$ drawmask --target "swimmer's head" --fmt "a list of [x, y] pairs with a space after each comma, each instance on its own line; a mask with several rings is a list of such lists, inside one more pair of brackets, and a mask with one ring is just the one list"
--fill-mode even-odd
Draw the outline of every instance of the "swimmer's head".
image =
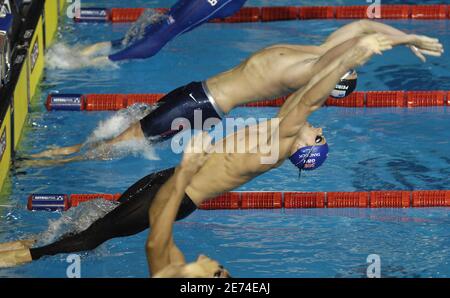
[[331, 93], [331, 97], [339, 99], [340, 98], [344, 98], [348, 96], [356, 89], [357, 83], [357, 74], [356, 70], [351, 69], [342, 77], [340, 81], [335, 87], [335, 88]]
[[291, 151], [290, 161], [298, 168], [301, 170], [313, 170], [318, 168], [324, 163], [328, 156], [329, 149], [325, 138], [323, 135], [323, 130], [320, 128], [316, 128], [309, 124], [310, 123], [306, 123], [299, 132], [297, 139]]
[[196, 262], [186, 265], [184, 270], [185, 274], [185, 277], [198, 278], [230, 278], [229, 272], [221, 265], [216, 261], [209, 258], [203, 255], [200, 255]]

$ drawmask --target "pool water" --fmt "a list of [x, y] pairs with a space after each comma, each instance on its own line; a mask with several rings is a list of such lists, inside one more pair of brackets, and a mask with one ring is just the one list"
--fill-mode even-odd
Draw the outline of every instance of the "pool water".
[[[218, 211], [198, 211], [175, 226], [175, 240], [190, 261], [201, 252], [219, 261], [236, 277], [366, 277], [368, 254], [379, 254], [382, 264], [382, 277], [450, 277], [450, 215], [449, 208], [427, 209], [353, 209]], [[172, 41], [156, 56], [148, 60], [123, 63], [118, 68], [108, 67], [97, 69], [47, 69], [39, 98], [34, 101], [18, 155], [23, 156], [40, 151], [52, 145], [69, 145], [84, 141], [101, 121], [111, 118], [115, 112], [46, 112], [43, 103], [48, 93], [56, 91], [67, 93], [164, 93], [192, 81], [201, 80], [234, 66], [257, 50], [275, 43], [319, 44], [330, 33], [349, 21], [326, 20], [311, 21], [244, 24], [207, 24]], [[310, 123], [323, 127], [330, 146], [329, 159], [319, 170], [299, 176], [289, 161], [243, 186], [238, 190], [287, 191], [344, 191], [448, 189], [450, 184], [450, 113], [448, 108], [386, 109], [359, 109], [323, 108], [311, 117]], [[36, 168], [19, 167], [12, 171], [9, 184], [0, 196], [0, 205], [11, 205], [15, 208], [0, 207], [0, 241], [10, 241], [47, 230], [49, 221], [59, 222], [61, 213], [32, 212], [26, 211], [26, 199], [29, 193], [119, 193], [148, 173], [176, 165], [181, 157], [170, 150], [170, 141], [155, 146], [146, 152], [112, 160], [80, 162], [59, 166]], [[425, 65], [403, 47], [375, 58], [359, 70], [358, 90], [450, 90], [450, 61], [448, 51], [439, 59], [431, 57]], [[143, 248], [148, 231], [135, 236], [109, 241], [91, 253], [82, 253], [82, 277], [148, 277], [147, 264]], [[123, 36], [130, 24], [76, 24], [64, 18], [57, 45], [82, 45]], [[67, 255], [58, 255], [16, 268], [0, 270], [0, 277], [66, 277]], [[416, 21], [385, 21], [408, 32], [438, 37], [446, 49], [450, 48], [449, 21]], [[175, 1], [135, 1], [131, 3], [115, 0], [104, 4], [100, 1], [92, 1], [85, 6], [127, 6], [167, 7]], [[269, 118], [276, 114], [276, 108], [236, 108], [229, 117]], [[252, 0], [247, 5], [320, 5], [331, 1], [270, 1]], [[79, 216], [89, 211], [87, 205], [78, 211], [72, 210], [64, 216]], [[365, 1], [333, 1], [336, 5], [365, 4]], [[406, 3], [402, 1], [383, 1], [387, 3]]]

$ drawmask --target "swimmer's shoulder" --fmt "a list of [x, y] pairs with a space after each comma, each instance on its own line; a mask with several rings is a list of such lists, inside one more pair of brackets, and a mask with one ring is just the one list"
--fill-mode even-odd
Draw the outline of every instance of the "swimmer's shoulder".
[[317, 55], [322, 55], [324, 51], [323, 47], [319, 46], [311, 45], [307, 45], [285, 44], [276, 44], [266, 48], [267, 50], [272, 51], [277, 51], [295, 54], [300, 54], [298, 53]]

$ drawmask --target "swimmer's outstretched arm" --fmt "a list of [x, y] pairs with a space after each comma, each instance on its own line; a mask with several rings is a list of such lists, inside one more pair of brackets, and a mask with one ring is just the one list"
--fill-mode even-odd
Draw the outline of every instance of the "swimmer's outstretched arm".
[[[323, 55], [318, 58], [311, 61], [312, 65], [310, 67], [312, 75], [314, 74], [310, 80], [317, 80], [324, 69], [328, 66], [334, 62], [339, 61], [355, 47], [360, 40], [360, 36], [359, 38], [354, 38], [347, 41], [338, 45], [324, 53]], [[278, 117], [282, 118], [284, 116], [295, 107], [297, 106], [297, 101], [289, 100], [290, 96], [284, 105], [279, 110]]]
[[[359, 37], [366, 35], [377, 33], [381, 33], [386, 35], [390, 35], [400, 37], [404, 37], [410, 35], [400, 30], [386, 24], [378, 22], [367, 20], [360, 20], [351, 23], [340, 28], [334, 32], [330, 35], [322, 46], [322, 47], [327, 49], [332, 48], [339, 44], [344, 42], [352, 38]], [[424, 55], [429, 55], [428, 50], [423, 48], [419, 45], [408, 45], [416, 56], [424, 62], [426, 61]]]
[[[151, 272], [157, 273], [169, 265], [181, 265], [185, 264], [184, 256], [174, 243], [172, 235], [173, 224], [181, 202], [185, 194], [185, 190], [194, 175], [206, 161], [207, 157], [206, 153], [200, 148], [200, 154], [196, 154], [186, 151], [182, 162], [176, 169], [174, 174], [159, 190], [149, 211], [149, 215], [151, 230], [147, 243], [147, 255]], [[188, 143], [187, 150], [195, 144], [195, 140], [198, 140], [206, 134], [199, 134]]]
[[[336, 48], [337, 53], [335, 59], [324, 65], [322, 70], [315, 75], [305, 87], [297, 91], [290, 96], [280, 110], [278, 115], [281, 119], [280, 124], [280, 139], [287, 138], [296, 135], [301, 126], [305, 123], [308, 116], [322, 106], [338, 81], [349, 69], [355, 68], [364, 64], [375, 54], [382, 54], [382, 52], [392, 49], [392, 41], [388, 39], [382, 34], [374, 34], [367, 36], [353, 39]], [[338, 48], [346, 46], [350, 46], [350, 50], [346, 51]]]
[[356, 37], [361, 37], [367, 35], [376, 33], [380, 33], [392, 35], [406, 35], [406, 33], [391, 26], [385, 24], [372, 21], [368, 20], [357, 20], [359, 21], [352, 22], [338, 29], [328, 36], [323, 46], [330, 48], [334, 47], [346, 41]]
[[209, 268], [204, 268], [205, 262], [211, 264], [210, 260], [204, 257], [200, 257], [203, 264], [199, 270], [199, 264], [193, 264], [185, 266], [185, 260], [182, 253], [175, 244], [172, 235], [174, 222], [181, 202], [185, 195], [185, 190], [194, 176], [200, 169], [206, 161], [208, 157], [204, 144], [208, 147], [210, 143], [210, 138], [204, 133], [198, 135], [192, 139], [186, 150], [182, 163], [177, 168], [174, 174], [159, 191], [149, 211], [149, 215], [151, 226], [151, 231], [147, 243], [147, 254], [150, 270], [154, 277], [185, 276], [193, 276], [197, 274], [208, 276], [206, 271], [214, 269], [218, 269], [218, 264]]
[[425, 36], [416, 35], [410, 34], [412, 35], [386, 35], [386, 38], [390, 40], [393, 46], [404, 45], [412, 47], [413, 52], [424, 62], [426, 61], [425, 55], [439, 57], [443, 54], [444, 50], [443, 46], [438, 39]]

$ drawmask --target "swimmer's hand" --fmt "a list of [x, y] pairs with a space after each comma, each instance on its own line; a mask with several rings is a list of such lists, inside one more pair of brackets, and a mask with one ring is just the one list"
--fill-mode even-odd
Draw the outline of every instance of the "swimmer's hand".
[[228, 271], [216, 261], [209, 258], [201, 254], [196, 261], [191, 263], [182, 265], [178, 264], [172, 264], [164, 268], [152, 276], [154, 278], [229, 278], [231, 277]]
[[228, 271], [216, 261], [209, 258], [203, 255], [200, 255], [196, 262], [185, 265], [183, 272], [184, 277], [191, 278], [229, 278], [230, 276]]
[[426, 36], [418, 35], [409, 35], [410, 40], [409, 47], [415, 56], [416, 55], [422, 62], [426, 62], [426, 58], [425, 55], [439, 57], [444, 53], [444, 46], [440, 43], [438, 39], [432, 38]]

